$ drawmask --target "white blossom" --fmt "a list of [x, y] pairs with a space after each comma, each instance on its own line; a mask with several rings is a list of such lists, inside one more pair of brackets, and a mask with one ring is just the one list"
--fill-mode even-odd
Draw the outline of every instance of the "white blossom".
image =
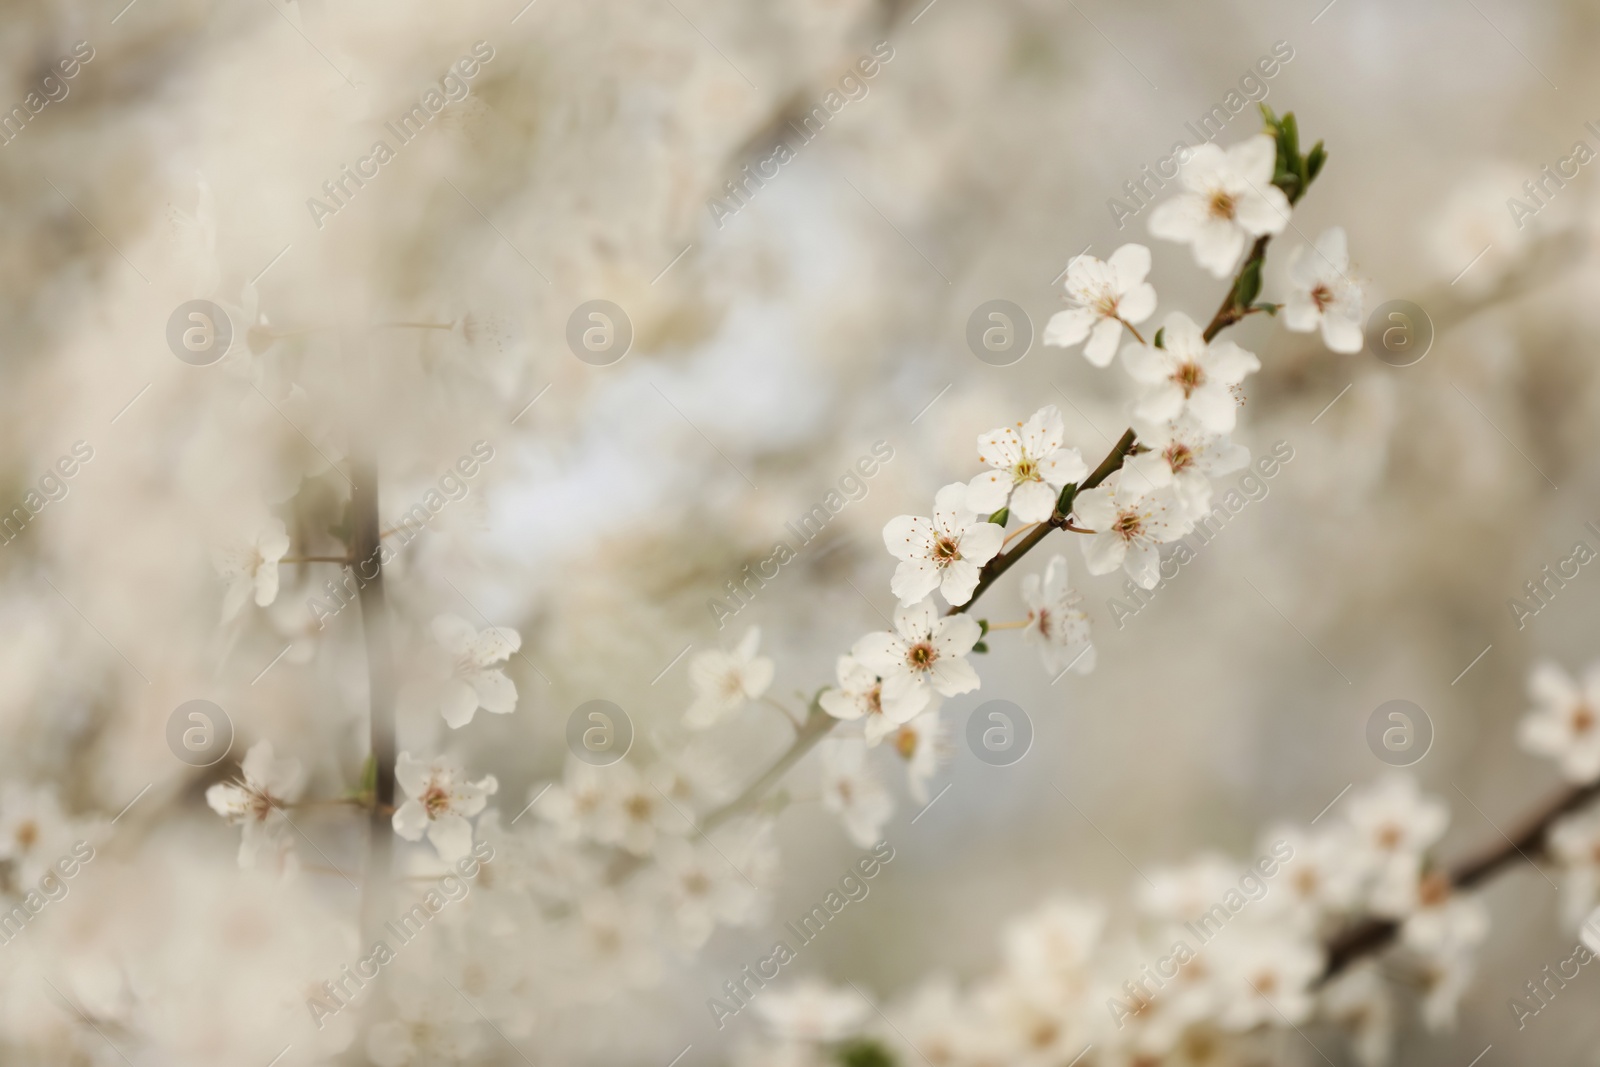
[[1234, 391], [1247, 375], [1260, 369], [1259, 359], [1230, 340], [1206, 341], [1200, 327], [1183, 312], [1173, 312], [1164, 320], [1162, 346], [1130, 344], [1123, 349], [1123, 360], [1131, 377], [1146, 388], [1134, 406], [1134, 417], [1150, 422], [1172, 421], [1187, 412], [1202, 429], [1215, 434], [1228, 433], [1236, 426], [1239, 403]]
[[1154, 288], [1144, 280], [1150, 270], [1151, 260], [1149, 249], [1139, 243], [1120, 246], [1105, 262], [1086, 254], [1074, 257], [1068, 264], [1064, 286], [1070, 307], [1054, 314], [1047, 324], [1043, 336], [1043, 344], [1065, 348], [1087, 341], [1082, 353], [1096, 367], [1107, 367], [1116, 353], [1119, 336], [1125, 325], [1136, 325], [1148, 319], [1155, 309], [1157, 297]]
[[434, 618], [431, 628], [435, 639], [448, 655], [450, 673], [440, 705], [441, 714], [450, 728], [460, 728], [472, 720], [478, 708], [497, 714], [506, 714], [515, 710], [518, 695], [515, 685], [496, 664], [504, 662], [520, 649], [521, 637], [514, 629], [493, 626], [479, 632], [470, 622], [455, 615], [445, 614]]
[[822, 772], [822, 796], [825, 809], [840, 817], [851, 840], [861, 847], [869, 847], [881, 839], [882, 827], [893, 813], [893, 800], [887, 789], [867, 765], [868, 749], [864, 742], [843, 738], [828, 738], [819, 744]]
[[864, 734], [868, 745], [875, 745], [885, 736], [920, 713], [927, 704], [925, 691], [922, 699], [903, 699], [885, 704], [883, 698], [883, 683], [877, 674], [852, 655], [841, 655], [836, 662], [837, 686], [824, 691], [819, 698], [819, 704], [830, 716], [845, 721], [864, 720]]
[[950, 743], [936, 701], [911, 720], [895, 729], [892, 746], [907, 764], [908, 790], [917, 803], [925, 805], [930, 801], [928, 781], [950, 757]]
[[1046, 521], [1053, 514], [1057, 497], [1066, 485], [1081, 480], [1088, 470], [1078, 450], [1063, 447], [1065, 428], [1060, 412], [1054, 405], [1046, 405], [1017, 427], [1020, 431], [1005, 427], [978, 436], [979, 459], [994, 469], [970, 480], [966, 506], [980, 514], [991, 514], [1009, 505], [1011, 516], [1023, 524]]
[[1352, 857], [1369, 873], [1369, 907], [1379, 915], [1398, 919], [1417, 908], [1424, 852], [1441, 838], [1449, 822], [1449, 810], [1442, 802], [1423, 796], [1415, 780], [1405, 776], [1390, 776], [1365, 789], [1353, 792], [1346, 805], [1346, 821], [1354, 830]]
[[1172, 485], [1189, 515], [1198, 518], [1210, 511], [1213, 488], [1211, 479], [1241, 469], [1249, 463], [1249, 448], [1233, 442], [1225, 435], [1209, 432], [1193, 417], [1187, 414], [1171, 422], [1135, 422], [1138, 444], [1148, 450], [1128, 457], [1123, 463], [1127, 476], [1141, 478], [1152, 488]]
[[1092, 672], [1096, 661], [1096, 652], [1090, 640], [1089, 618], [1080, 606], [1082, 597], [1068, 585], [1067, 562], [1057, 554], [1051, 558], [1043, 575], [1029, 574], [1022, 580], [1021, 593], [1028, 610], [1027, 626], [1023, 629], [1024, 638], [1037, 648], [1047, 670], [1056, 675], [1070, 668], [1081, 674]]
[[468, 781], [457, 767], [443, 759], [428, 761], [415, 760], [407, 751], [399, 754], [395, 770], [396, 780], [408, 797], [396, 810], [392, 819], [394, 830], [405, 840], [417, 842], [425, 835], [444, 861], [453, 862], [467, 855], [472, 849], [473, 831], [469, 819], [484, 810], [488, 797], [499, 790], [495, 776], [489, 775], [476, 782]]
[[1005, 535], [1002, 526], [982, 520], [967, 507], [968, 489], [964, 483], [947, 484], [936, 494], [932, 518], [904, 515], [892, 519], [884, 526], [883, 537], [888, 551], [899, 560], [890, 587], [903, 605], [924, 599], [937, 588], [951, 606], [968, 603], [979, 580], [982, 567], [1001, 550]]
[[1564, 775], [1573, 782], [1587, 784], [1600, 780], [1600, 661], [1586, 669], [1580, 685], [1553, 662], [1545, 661], [1536, 665], [1529, 678], [1528, 690], [1535, 707], [1520, 723], [1518, 735], [1520, 743], [1528, 751], [1556, 760]]
[[1171, 486], [1149, 490], [1141, 479], [1118, 475], [1105, 484], [1076, 494], [1072, 511], [1079, 524], [1094, 532], [1081, 541], [1089, 574], [1109, 574], [1122, 566], [1140, 588], [1152, 589], [1160, 582], [1158, 545], [1177, 540], [1192, 529], [1192, 519]]
[[291, 543], [282, 519], [270, 518], [246, 541], [214, 550], [212, 557], [217, 572], [228, 584], [223, 600], [221, 615], [223, 622], [234, 618], [252, 594], [257, 606], [266, 607], [276, 599], [279, 587], [279, 561], [288, 551]]
[[705, 729], [739, 711], [748, 701], [760, 698], [771, 685], [775, 668], [772, 659], [757, 655], [760, 639], [759, 627], [750, 627], [733, 651], [710, 650], [691, 657], [688, 672], [695, 698], [684, 715], [683, 723], [691, 729]]
[[1333, 227], [1321, 234], [1313, 245], [1296, 247], [1288, 257], [1289, 292], [1282, 311], [1286, 327], [1294, 332], [1311, 332], [1320, 328], [1324, 344], [1332, 351], [1346, 354], [1360, 352], [1364, 344], [1362, 289], [1348, 274], [1350, 266], [1345, 233], [1341, 227]]
[[1287, 196], [1272, 183], [1276, 160], [1276, 146], [1272, 137], [1259, 133], [1225, 150], [1211, 142], [1196, 147], [1179, 172], [1183, 192], [1155, 207], [1148, 226], [1155, 237], [1191, 244], [1196, 262], [1219, 279], [1232, 272], [1249, 240], [1283, 231], [1291, 211]]
[[298, 800], [304, 785], [304, 776], [300, 763], [292, 758], [276, 759], [271, 741], [261, 740], [251, 746], [242, 762], [240, 777], [235, 780], [215, 783], [206, 790], [207, 804], [231, 824], [241, 825], [243, 834], [237, 860], [241, 868], [256, 866], [261, 853], [280, 854], [288, 848], [287, 837], [290, 826], [283, 806]]
[[783, 1040], [812, 1043], [832, 1043], [847, 1037], [858, 1031], [871, 1012], [871, 1006], [855, 991], [847, 987], [835, 987], [809, 977], [795, 982], [791, 988], [769, 991], [753, 1002], [758, 1014], [775, 1036]]
[[885, 713], [900, 723], [910, 718], [905, 709], [909, 706], [913, 715], [930, 701], [930, 690], [944, 696], [954, 696], [977, 689], [980, 683], [977, 673], [965, 657], [977, 642], [981, 633], [978, 623], [965, 614], [938, 616], [930, 599], [902, 606], [895, 611], [894, 632], [873, 632], [859, 639], [851, 652], [855, 659], [883, 679], [881, 698]]

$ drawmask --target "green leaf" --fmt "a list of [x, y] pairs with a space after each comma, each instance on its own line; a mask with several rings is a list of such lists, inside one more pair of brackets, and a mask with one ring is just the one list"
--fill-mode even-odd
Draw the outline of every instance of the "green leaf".
[[989, 628], [989, 624], [988, 620], [984, 618], [981, 618], [977, 620], [980, 627], [980, 638], [986, 635]]
[[1319, 139], [1305, 159], [1305, 180], [1308, 185], [1316, 178], [1326, 161], [1327, 157], [1323, 142]]
[[1274, 110], [1263, 102], [1259, 106], [1266, 128], [1266, 132], [1276, 135], [1279, 123]]
[[999, 525], [1003, 527], [1007, 524], [1009, 516], [1009, 507], [1003, 507], [990, 515], [987, 521]]
[[1076, 484], [1072, 483], [1064, 487], [1058, 498], [1056, 509], [1058, 513], [1064, 516], [1070, 514], [1070, 510], [1078, 488]]
[[1164, 327], [1157, 330], [1152, 343], [1154, 348], [1164, 349]]
[[985, 641], [979, 641], [973, 645], [971, 651], [975, 653], [989, 653], [989, 648]]
[[1241, 307], [1249, 307], [1259, 294], [1261, 287], [1261, 275], [1262, 259], [1253, 257], [1241, 271], [1235, 290], [1235, 303]]
[[840, 1067], [896, 1067], [896, 1061], [882, 1045], [870, 1039], [857, 1039], [841, 1046], [835, 1053], [835, 1057]]
[[1255, 311], [1263, 312], [1273, 316], [1279, 311], [1282, 305], [1266, 302], [1253, 304], [1250, 310]]

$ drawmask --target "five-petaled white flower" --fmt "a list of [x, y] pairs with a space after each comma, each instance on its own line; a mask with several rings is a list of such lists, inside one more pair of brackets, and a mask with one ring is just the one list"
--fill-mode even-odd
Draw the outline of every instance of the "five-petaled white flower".
[[1600, 663], [1593, 664], [1584, 671], [1581, 685], [1554, 663], [1546, 661], [1536, 665], [1529, 679], [1529, 692], [1535, 706], [1519, 725], [1519, 741], [1528, 751], [1557, 760], [1565, 776], [1576, 783], [1587, 784], [1600, 779]]
[[1180, 181], [1185, 191], [1158, 206], [1150, 217], [1150, 231], [1156, 237], [1191, 244], [1197, 263], [1220, 279], [1231, 273], [1248, 240], [1281, 232], [1289, 220], [1290, 205], [1284, 193], [1272, 184], [1276, 159], [1276, 146], [1273, 138], [1262, 133], [1230, 147], [1225, 151], [1211, 142], [1196, 148], [1181, 170]]
[[205, 793], [207, 804], [231, 824], [242, 824], [243, 834], [237, 861], [242, 868], [254, 867], [259, 853], [264, 850], [284, 850], [288, 823], [282, 806], [297, 800], [303, 787], [304, 775], [299, 761], [290, 758], [276, 759], [271, 741], [262, 740], [251, 746], [241, 764], [241, 775], [236, 780], [214, 783]]
[[1211, 477], [1230, 473], [1248, 465], [1250, 455], [1248, 448], [1230, 441], [1227, 436], [1210, 433], [1191, 416], [1185, 415], [1172, 422], [1151, 423], [1135, 420], [1138, 444], [1149, 450], [1127, 458], [1123, 467], [1130, 477], [1142, 480], [1154, 489], [1171, 484], [1190, 515], [1197, 518], [1210, 510], [1212, 491]]
[[948, 603], [959, 606], [969, 601], [978, 582], [982, 566], [998, 553], [1004, 541], [1003, 527], [983, 520], [967, 507], [968, 487], [962, 482], [944, 486], [935, 496], [933, 518], [904, 515], [889, 520], [882, 533], [887, 550], [899, 560], [890, 588], [903, 605], [922, 600], [938, 588]]
[[904, 722], [928, 703], [931, 690], [947, 697], [978, 689], [980, 681], [976, 671], [965, 658], [981, 636], [979, 624], [965, 614], [938, 616], [930, 599], [897, 608], [895, 615], [895, 632], [873, 632], [857, 640], [851, 655], [883, 679], [881, 699], [886, 714]]
[[446, 614], [435, 617], [431, 627], [434, 637], [450, 658], [449, 675], [440, 704], [441, 714], [450, 727], [459, 728], [470, 722], [479, 707], [494, 714], [506, 714], [515, 710], [518, 694], [514, 684], [496, 664], [505, 661], [520, 648], [521, 640], [517, 631], [501, 627], [490, 627], [480, 632], [469, 622], [455, 615]]
[[1256, 356], [1228, 340], [1206, 342], [1200, 327], [1181, 311], [1168, 315], [1163, 327], [1163, 346], [1131, 344], [1123, 348], [1123, 359], [1130, 376], [1147, 388], [1134, 407], [1135, 417], [1152, 422], [1171, 421], [1187, 411], [1201, 427], [1212, 433], [1227, 433], [1235, 427], [1238, 404], [1232, 388], [1261, 366]]
[[408, 752], [401, 752], [396, 763], [396, 780], [409, 797], [394, 813], [392, 824], [395, 832], [408, 841], [420, 841], [425, 833], [444, 861], [453, 862], [467, 855], [472, 848], [473, 832], [469, 818], [483, 812], [489, 795], [497, 792], [498, 782], [492, 774], [476, 782], [466, 781], [458, 768], [441, 759], [426, 762], [412, 758]]
[[227, 621], [235, 617], [253, 593], [257, 606], [266, 607], [276, 599], [279, 586], [278, 562], [288, 551], [290, 543], [285, 524], [279, 518], [269, 519], [251, 540], [213, 551], [213, 562], [217, 571], [228, 583], [222, 606], [222, 620]]
[[1093, 256], [1079, 255], [1069, 262], [1064, 285], [1070, 307], [1051, 316], [1043, 335], [1043, 344], [1067, 348], [1087, 340], [1082, 353], [1096, 367], [1107, 367], [1116, 353], [1119, 334], [1125, 325], [1137, 325], [1154, 313], [1157, 298], [1154, 288], [1144, 280], [1150, 269], [1151, 257], [1148, 248], [1137, 243], [1119, 247], [1104, 263]]
[[685, 714], [683, 723], [691, 729], [704, 729], [738, 711], [748, 700], [759, 699], [770, 686], [774, 675], [774, 662], [769, 658], [756, 655], [760, 638], [759, 627], [751, 627], [733, 651], [712, 650], [698, 654], [691, 659], [688, 672], [695, 698]]
[[1285, 326], [1293, 332], [1312, 332], [1320, 327], [1323, 341], [1331, 351], [1348, 354], [1359, 352], [1364, 345], [1362, 319], [1363, 305], [1361, 287], [1348, 275], [1349, 263], [1346, 236], [1342, 228], [1332, 227], [1319, 236], [1314, 245], [1302, 245], [1291, 252], [1288, 259], [1289, 293], [1284, 306]]
[[1021, 592], [1028, 609], [1028, 621], [1024, 631], [1025, 638], [1039, 650], [1047, 670], [1056, 675], [1070, 668], [1081, 674], [1088, 674], [1095, 666], [1096, 652], [1091, 642], [1088, 615], [1079, 607], [1082, 597], [1069, 587], [1066, 560], [1058, 554], [1050, 560], [1043, 575], [1031, 574], [1024, 577]]
[[1120, 474], [1113, 485], [1102, 485], [1076, 495], [1072, 509], [1079, 522], [1095, 533], [1082, 543], [1089, 574], [1102, 575], [1123, 567], [1141, 588], [1152, 589], [1160, 582], [1158, 545], [1176, 540], [1192, 529], [1192, 520], [1171, 486], [1150, 490], [1143, 479]]
[[1049, 404], [1033, 414], [1017, 431], [1007, 426], [978, 436], [979, 460], [996, 469], [973, 478], [968, 485], [967, 507], [980, 514], [991, 514], [1009, 505], [1012, 516], [1024, 524], [1049, 520], [1061, 489], [1081, 479], [1088, 471], [1078, 450], [1063, 448], [1064, 424], [1058, 409]]
[[878, 675], [853, 656], [848, 654], [839, 656], [836, 666], [837, 687], [825, 690], [819, 697], [819, 703], [825, 712], [837, 719], [851, 721], [864, 718], [864, 732], [868, 745], [875, 745], [886, 735], [918, 715], [926, 704], [926, 700], [901, 700], [885, 706], [883, 699], [883, 684]]

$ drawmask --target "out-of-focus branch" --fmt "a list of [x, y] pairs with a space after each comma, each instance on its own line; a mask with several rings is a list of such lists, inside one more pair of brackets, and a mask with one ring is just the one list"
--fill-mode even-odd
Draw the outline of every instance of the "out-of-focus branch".
[[[1600, 782], [1584, 786], [1569, 788], [1525, 820], [1518, 832], [1508, 835], [1502, 843], [1488, 848], [1452, 869], [1447, 876], [1452, 888], [1458, 890], [1470, 889], [1484, 882], [1517, 862], [1545, 854], [1547, 833], [1555, 822], [1600, 796]], [[1368, 918], [1358, 922], [1338, 934], [1327, 946], [1327, 963], [1320, 981], [1326, 982], [1363, 957], [1387, 948], [1399, 934], [1400, 924], [1390, 919]]]

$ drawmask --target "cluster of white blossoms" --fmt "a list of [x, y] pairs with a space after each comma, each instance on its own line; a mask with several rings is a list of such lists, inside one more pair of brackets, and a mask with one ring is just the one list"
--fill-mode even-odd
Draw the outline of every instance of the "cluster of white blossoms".
[[[1600, 784], [1600, 662], [1593, 663], [1575, 680], [1554, 662], [1544, 661], [1536, 665], [1527, 684], [1534, 706], [1520, 724], [1519, 738], [1525, 750], [1554, 760], [1565, 778], [1577, 789], [1591, 790]], [[1562, 913], [1565, 923], [1572, 929], [1600, 922], [1600, 809], [1600, 804], [1592, 803], [1555, 823], [1550, 833], [1549, 852], [1561, 866], [1564, 874]]]
[[1346, 1033], [1358, 1058], [1369, 1066], [1389, 1062], [1397, 1008], [1376, 967], [1366, 962], [1331, 972], [1328, 945], [1337, 933], [1364, 919], [1381, 918], [1400, 924], [1395, 964], [1416, 978], [1424, 1022], [1436, 1029], [1449, 1026], [1471, 970], [1470, 952], [1488, 932], [1485, 910], [1475, 899], [1451, 892], [1448, 881], [1430, 867], [1429, 852], [1449, 818], [1443, 803], [1423, 796], [1410, 778], [1386, 778], [1346, 798], [1342, 819], [1331, 816], [1318, 827], [1277, 826], [1262, 836], [1256, 858], [1243, 862], [1208, 853], [1178, 867], [1147, 869], [1148, 878], [1134, 886], [1135, 914], [1116, 929], [1105, 906], [1082, 898], [1055, 898], [1006, 926], [1000, 971], [964, 990], [943, 977], [923, 983], [872, 1012], [855, 990], [812, 983], [765, 995], [759, 1006], [769, 1037], [744, 1049], [745, 1064], [822, 1067], [856, 1044], [871, 1043], [898, 1064], [926, 1062], [952, 1067], [998, 1064], [1175, 1064], [1240, 1065], [1268, 1061], [1285, 1028], [1330, 1023]]

